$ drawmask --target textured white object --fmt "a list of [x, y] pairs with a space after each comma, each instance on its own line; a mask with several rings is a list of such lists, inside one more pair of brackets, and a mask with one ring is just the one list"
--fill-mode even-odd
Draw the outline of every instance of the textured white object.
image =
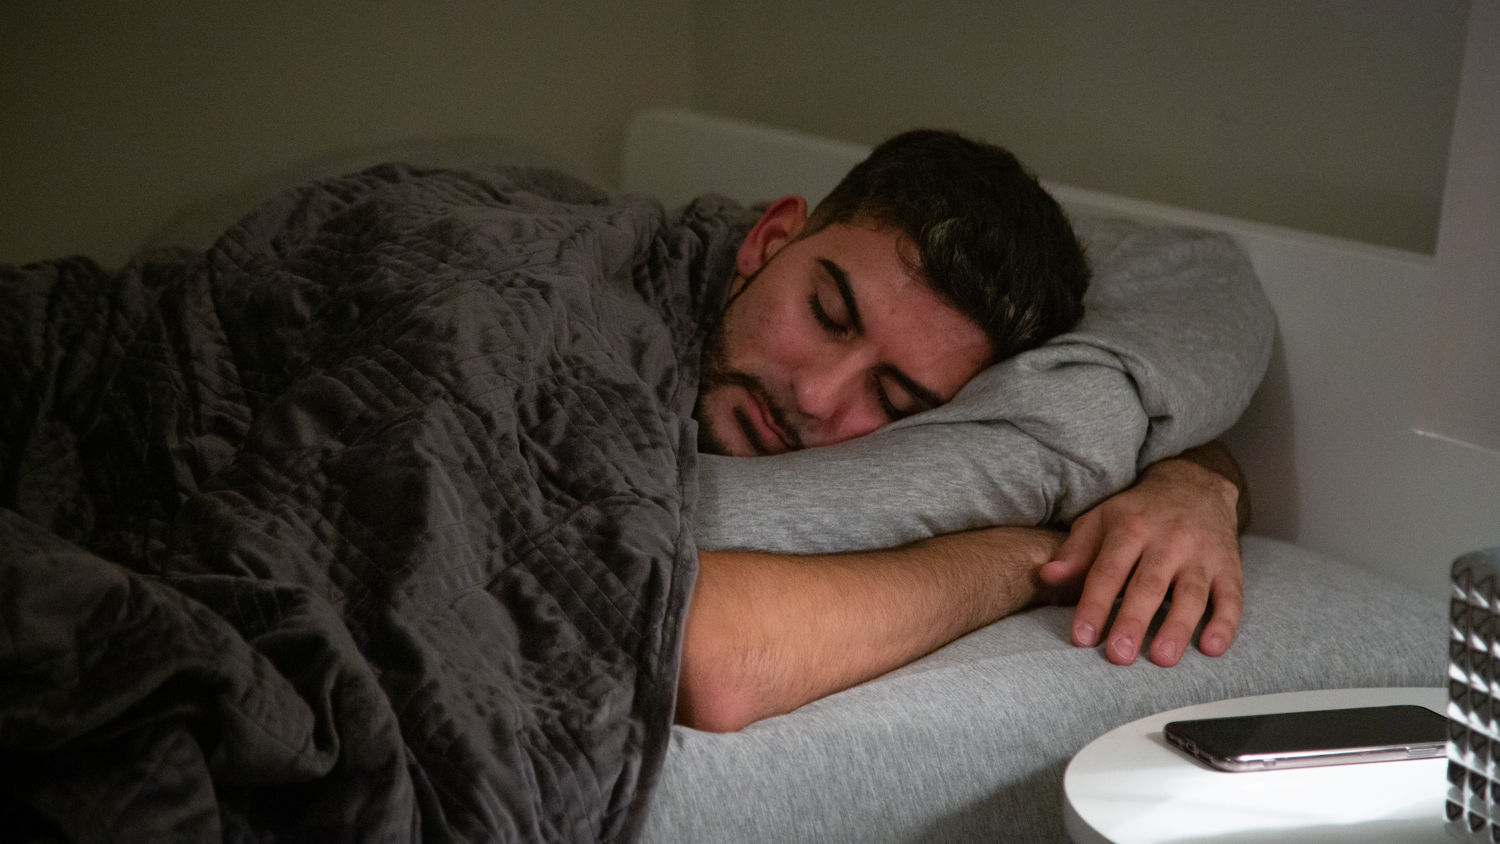
[[1449, 720], [1446, 816], [1450, 822], [1450, 833], [1461, 840], [1500, 842], [1500, 771], [1495, 762], [1500, 749], [1500, 705], [1495, 701], [1500, 693], [1500, 547], [1468, 553], [1454, 562], [1451, 575], [1450, 621], [1447, 712]]

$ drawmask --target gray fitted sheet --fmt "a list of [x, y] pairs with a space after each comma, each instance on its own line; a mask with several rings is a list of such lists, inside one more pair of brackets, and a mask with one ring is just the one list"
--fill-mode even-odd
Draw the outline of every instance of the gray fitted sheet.
[[1318, 688], [1443, 685], [1446, 660], [1445, 596], [1422, 594], [1351, 565], [1280, 541], [1252, 536], [1243, 540], [1247, 605], [1239, 637], [1229, 654], [1213, 660], [1191, 650], [1177, 667], [1164, 669], [1142, 660], [1130, 668], [1113, 667], [1097, 650], [1072, 648], [1067, 639], [1071, 608], [1041, 608], [1002, 620], [896, 672], [730, 735], [674, 728], [664, 770], [648, 816], [644, 840], [656, 844], [671, 842], [1067, 842], [1062, 823], [1062, 775], [1067, 762], [1083, 745], [1117, 725], [1169, 708], [1246, 695]]

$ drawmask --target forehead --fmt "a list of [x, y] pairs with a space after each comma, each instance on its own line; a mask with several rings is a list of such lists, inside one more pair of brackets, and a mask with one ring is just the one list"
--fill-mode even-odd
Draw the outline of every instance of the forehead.
[[859, 312], [866, 338], [882, 363], [895, 367], [947, 401], [984, 366], [991, 354], [991, 343], [977, 324], [934, 292], [923, 275], [914, 245], [896, 228], [871, 225], [833, 224], [788, 245], [811, 276], [813, 288], [826, 295], [839, 295], [837, 273], [841, 273]]

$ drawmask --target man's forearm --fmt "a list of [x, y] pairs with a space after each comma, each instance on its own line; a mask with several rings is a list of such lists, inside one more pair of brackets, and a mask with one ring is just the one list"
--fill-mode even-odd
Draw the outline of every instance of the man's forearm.
[[733, 730], [759, 719], [784, 712], [907, 663], [972, 630], [1036, 602], [1041, 590], [1036, 570], [1055, 555], [1062, 537], [1054, 532], [1022, 528], [996, 528], [943, 536], [891, 550], [800, 556], [747, 552], [700, 552], [699, 574], [688, 616], [679, 693], [678, 721], [709, 730]]

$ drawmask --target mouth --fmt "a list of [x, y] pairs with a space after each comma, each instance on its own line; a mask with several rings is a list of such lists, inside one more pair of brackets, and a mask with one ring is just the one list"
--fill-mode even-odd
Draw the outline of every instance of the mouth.
[[788, 435], [784, 428], [778, 424], [774, 412], [763, 398], [752, 391], [747, 390], [750, 400], [744, 405], [735, 408], [734, 416], [748, 442], [757, 453], [763, 455], [777, 454], [793, 450], [797, 447], [796, 438]]

